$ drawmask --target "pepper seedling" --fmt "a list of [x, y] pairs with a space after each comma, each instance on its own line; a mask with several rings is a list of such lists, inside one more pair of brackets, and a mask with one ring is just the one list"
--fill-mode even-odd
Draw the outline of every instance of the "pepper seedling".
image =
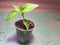
[[23, 18], [23, 23], [25, 26], [27, 31], [29, 28], [29, 24], [27, 20], [25, 18], [24, 13], [32, 11], [34, 9], [40, 5], [29, 3], [27, 3], [22, 6], [13, 5], [13, 9], [14, 8], [9, 14], [10, 15], [6, 15], [8, 16], [4, 19], [7, 21], [11, 20], [12, 19], [17, 15], [15, 14], [21, 14]]

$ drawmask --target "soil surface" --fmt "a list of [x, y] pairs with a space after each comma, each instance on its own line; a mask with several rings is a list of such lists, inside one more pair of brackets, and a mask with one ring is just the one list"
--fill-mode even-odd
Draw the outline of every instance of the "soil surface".
[[[14, 24], [19, 28], [27, 30], [26, 29], [26, 28], [23, 23], [23, 22], [22, 18], [21, 20], [19, 20]], [[35, 26], [33, 22], [29, 20], [28, 21], [29, 25], [29, 29], [31, 29]]]

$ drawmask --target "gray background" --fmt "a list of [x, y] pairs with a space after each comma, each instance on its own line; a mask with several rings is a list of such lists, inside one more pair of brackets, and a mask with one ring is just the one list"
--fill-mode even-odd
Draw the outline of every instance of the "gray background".
[[[31, 43], [27, 45], [60, 45], [60, 13], [59, 12], [55, 12], [41, 11], [35, 11], [33, 12], [25, 13], [25, 17], [30, 19], [34, 21], [35, 23], [35, 29], [34, 27], [32, 34], [33, 32], [34, 39], [35, 40]], [[5, 17], [8, 15], [9, 11], [0, 11], [0, 45], [6, 45], [4, 44], [9, 45], [22, 45], [17, 43], [18, 42], [14, 42], [10, 41], [12, 42], [7, 42], [7, 41], [10, 37], [14, 37], [15, 34], [16, 36], [16, 32], [14, 24], [16, 20], [17, 20], [21, 19], [21, 15], [18, 14], [13, 20], [8, 21], [4, 21]]]

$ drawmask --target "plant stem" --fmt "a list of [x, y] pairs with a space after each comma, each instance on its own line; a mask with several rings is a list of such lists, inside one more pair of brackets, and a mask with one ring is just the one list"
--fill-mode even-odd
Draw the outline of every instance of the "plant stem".
[[22, 15], [23, 19], [25, 19], [24, 14], [23, 12]]

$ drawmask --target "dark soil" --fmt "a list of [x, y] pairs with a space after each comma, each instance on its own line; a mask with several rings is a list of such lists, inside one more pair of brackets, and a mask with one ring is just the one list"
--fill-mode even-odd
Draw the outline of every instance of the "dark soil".
[[[19, 20], [14, 24], [19, 28], [27, 30], [26, 29], [26, 28], [23, 23], [23, 22], [22, 18], [21, 20]], [[33, 22], [29, 20], [28, 21], [29, 25], [29, 29], [31, 29], [35, 26]]]

